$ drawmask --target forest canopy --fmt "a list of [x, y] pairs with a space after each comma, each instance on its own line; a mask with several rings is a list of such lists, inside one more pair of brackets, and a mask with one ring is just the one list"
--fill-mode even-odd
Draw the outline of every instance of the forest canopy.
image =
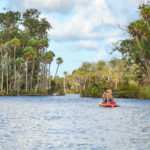
[[[50, 93], [51, 89], [51, 84], [52, 80], [54, 80], [50, 73], [50, 69], [51, 63], [55, 56], [54, 52], [48, 49], [49, 46], [48, 31], [52, 29], [51, 25], [45, 18], [41, 18], [41, 13], [36, 9], [28, 9], [23, 13], [16, 11], [11, 11], [11, 10], [4, 12], [0, 13], [0, 80], [0, 94], [17, 94], [22, 93], [20, 94]], [[61, 57], [58, 57], [57, 64], [60, 65], [63, 61]], [[55, 77], [56, 77], [58, 69], [57, 67]], [[54, 93], [54, 88], [53, 91]]]

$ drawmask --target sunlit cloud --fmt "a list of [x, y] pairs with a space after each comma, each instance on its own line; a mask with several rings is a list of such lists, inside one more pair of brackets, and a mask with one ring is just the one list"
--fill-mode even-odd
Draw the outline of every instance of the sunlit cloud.
[[[54, 40], [59, 42], [70, 41], [76, 41], [78, 46], [81, 48], [81, 46], [88, 49], [95, 50], [97, 43], [102, 43], [106, 42], [106, 44], [110, 44], [114, 40], [118, 39], [117, 36], [121, 38], [121, 32], [119, 28], [116, 27], [119, 25], [125, 25], [129, 23], [132, 14], [132, 19], [137, 17], [134, 13], [130, 11], [131, 7], [126, 7], [126, 5], [131, 5], [132, 7], [138, 3], [136, 0], [127, 1], [117, 0], [114, 4], [114, 0], [58, 0], [43, 0], [42, 2], [39, 0], [22, 0], [24, 1], [16, 0], [10, 0], [10, 4], [19, 8], [25, 9], [30, 8], [36, 8], [44, 10], [46, 18], [49, 20], [53, 28], [49, 33], [50, 38]], [[62, 14], [61, 19], [58, 19], [55, 14], [56, 12]], [[67, 14], [68, 18], [63, 20], [63, 19]], [[69, 17], [70, 12], [73, 14]], [[118, 34], [115, 37], [114, 34]], [[94, 44], [92, 49], [92, 43]], [[97, 48], [98, 51], [98, 45]], [[89, 44], [90, 43], [90, 47]]]
[[83, 6], [90, 2], [90, 0], [41, 0], [43, 1], [39, 0], [20, 0], [22, 1], [18, 0], [9, 0], [11, 6], [15, 6], [19, 8], [25, 9], [32, 8], [37, 8], [37, 9], [46, 11], [50, 13], [51, 12], [66, 14], [73, 10], [76, 6], [80, 5], [84, 5]]
[[93, 59], [94, 62], [96, 62], [100, 60], [108, 61], [110, 58], [109, 56], [108, 58], [108, 54], [106, 50], [104, 49], [99, 49], [97, 54]]
[[78, 49], [83, 48], [83, 47], [87, 49], [88, 50], [95, 50], [99, 49], [100, 45], [101, 44], [97, 41], [87, 40], [82, 40], [80, 41], [76, 44], [77, 48]]

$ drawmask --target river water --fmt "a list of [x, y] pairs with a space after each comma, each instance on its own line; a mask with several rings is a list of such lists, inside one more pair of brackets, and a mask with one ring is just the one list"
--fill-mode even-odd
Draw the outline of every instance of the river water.
[[128, 150], [150, 150], [150, 100], [124, 99], [115, 99], [120, 106], [121, 107], [113, 108], [103, 108], [98, 106], [100, 99], [88, 98], [82, 98], [78, 95], [68, 95], [64, 96], [20, 96], [0, 97], [0, 150]]

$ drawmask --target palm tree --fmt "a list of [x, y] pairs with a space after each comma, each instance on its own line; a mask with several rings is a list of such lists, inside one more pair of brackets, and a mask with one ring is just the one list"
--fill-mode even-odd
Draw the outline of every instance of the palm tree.
[[143, 18], [146, 22], [149, 30], [150, 32], [150, 23], [149, 25], [150, 21], [150, 7], [144, 6], [145, 7], [141, 9], [140, 13]]
[[[45, 83], [46, 85], [45, 81], [46, 82], [44, 78], [47, 77], [46, 72], [46, 66], [49, 60], [48, 56], [49, 54], [44, 52], [47, 50], [45, 49], [48, 45], [48, 40], [45, 38], [43, 38], [39, 40], [35, 38], [33, 38], [28, 41], [28, 45], [31, 46], [37, 53], [36, 62], [37, 63], [33, 63], [32, 68], [34, 68], [36, 64], [36, 66], [37, 70], [40, 70], [40, 66], [40, 61], [43, 61], [43, 63], [41, 63], [41, 65], [44, 65], [41, 68], [45, 77], [44, 76], [40, 76], [42, 77], [41, 80], [42, 90], [42, 92], [44, 87], [45, 89]], [[38, 73], [34, 75], [38, 76], [37, 77], [37, 81], [35, 89], [34, 93], [35, 92], [36, 92], [39, 86], [39, 80], [40, 82], [39, 75]], [[32, 71], [32, 78], [33, 76], [33, 69]], [[34, 60], [32, 61], [34, 62]], [[40, 71], [36, 71], [38, 72]]]
[[66, 78], [67, 74], [68, 74], [66, 70], [64, 73], [64, 77]]
[[0, 56], [1, 60], [1, 94], [3, 90], [3, 80], [4, 76], [3, 78], [4, 74], [3, 69], [4, 68], [3, 63], [3, 56], [4, 58], [3, 53], [3, 43], [0, 43], [0, 47], [1, 45], [0, 49], [1, 53], [1, 58]]
[[142, 41], [147, 40], [147, 36], [148, 30], [147, 26], [144, 21], [145, 20], [138, 20], [134, 22], [133, 22], [128, 26], [129, 32], [135, 39], [136, 41], [141, 54], [144, 60], [144, 62], [146, 69], [149, 80], [150, 80], [150, 71], [149, 62], [147, 58], [146, 59], [146, 54], [145, 50], [142, 46], [140, 42], [140, 40]]
[[48, 90], [50, 86], [49, 83], [50, 83], [49, 79], [50, 81], [50, 67], [54, 57], [55, 57], [55, 54], [51, 51], [47, 51], [49, 52], [46, 52], [43, 58], [44, 64], [45, 64], [44, 67], [44, 72], [46, 79], [47, 77], [47, 71], [46, 66], [48, 63], [49, 66], [49, 68], [48, 73], [49, 71], [48, 78]]
[[37, 54], [36, 53], [31, 46], [28, 46], [24, 49], [23, 54], [24, 52], [24, 56], [26, 60], [26, 92], [28, 89], [28, 66], [29, 60], [31, 60], [36, 57]]
[[7, 87], [7, 95], [8, 93], [8, 43], [3, 43], [1, 40], [0, 45], [0, 50], [1, 58], [0, 56], [1, 60], [1, 94], [3, 90], [4, 78], [5, 72], [3, 71], [6, 71], [6, 75], [7, 81], [6, 85]]
[[56, 60], [57, 66], [58, 64], [54, 78], [55, 79], [60, 65], [63, 63], [63, 59], [60, 57], [59, 56]]
[[[31, 46], [34, 51], [38, 54], [39, 48], [39, 44], [40, 46], [39, 40], [35, 38], [31, 38], [33, 39], [29, 39], [29, 41], [27, 43], [28, 46]], [[37, 54], [34, 58], [33, 56], [32, 63], [31, 76], [31, 83], [30, 86], [32, 90], [32, 82], [34, 74], [35, 62], [36, 57], [37, 59]]]
[[51, 64], [53, 60], [53, 59], [55, 56], [55, 55], [52, 51], [48, 51], [47, 53], [46, 51], [44, 58], [44, 62], [47, 64], [49, 64], [49, 72], [48, 76], [50, 77], [50, 70]]
[[40, 49], [46, 50], [43, 48], [48, 47], [48, 40], [45, 38], [41, 38], [43, 39], [39, 40], [39, 45]]
[[14, 54], [14, 59], [13, 57], [14, 61], [14, 80], [15, 78], [14, 85], [14, 89], [16, 89], [16, 52], [17, 46], [18, 48], [21, 44], [20, 40], [16, 38], [13, 38], [9, 43], [12, 48], [13, 48]]
[[8, 42], [4, 44], [5, 54], [5, 60], [6, 68], [5, 66], [6, 70], [6, 79], [7, 77], [6, 81], [7, 79], [6, 84], [6, 90], [8, 95], [8, 91], [9, 81], [8, 83], [9, 77], [9, 71], [10, 59], [9, 52], [10, 50]]
[[17, 87], [18, 91], [18, 95], [19, 93], [20, 85], [21, 73], [24, 67], [25, 61], [23, 58], [24, 57], [19, 57], [18, 59], [17, 57], [16, 64], [18, 68], [18, 87], [17, 85], [18, 89]]

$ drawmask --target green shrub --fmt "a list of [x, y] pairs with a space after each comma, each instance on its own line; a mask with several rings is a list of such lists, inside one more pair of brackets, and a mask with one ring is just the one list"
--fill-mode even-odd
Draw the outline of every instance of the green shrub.
[[97, 86], [93, 85], [89, 87], [82, 91], [81, 94], [82, 97], [100, 97], [101, 96], [100, 91], [100, 90]]
[[150, 85], [149, 85], [142, 87], [140, 90], [140, 98], [146, 99], [150, 99]]
[[11, 90], [9, 94], [7, 95], [16, 96], [18, 92], [17, 90], [16, 90]]
[[137, 85], [125, 84], [121, 84], [121, 86], [120, 84], [118, 88], [118, 92], [115, 96], [115, 97], [126, 98], [137, 98], [139, 93], [139, 87]]
[[90, 93], [88, 88], [87, 88], [80, 93], [82, 97], [91, 97]]

